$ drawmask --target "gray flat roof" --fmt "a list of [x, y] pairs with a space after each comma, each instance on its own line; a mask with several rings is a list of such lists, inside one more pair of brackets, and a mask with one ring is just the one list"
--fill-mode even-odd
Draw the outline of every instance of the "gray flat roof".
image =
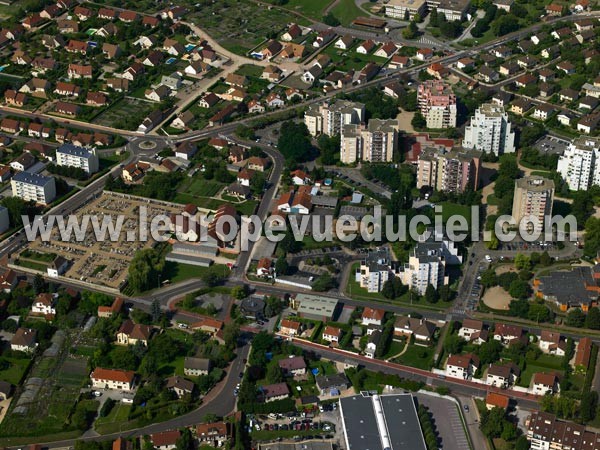
[[315, 295], [301, 293], [296, 295], [296, 300], [300, 302], [298, 310], [299, 313], [311, 314], [329, 316], [331, 317], [334, 313], [338, 303], [338, 299], [323, 297]]
[[41, 175], [33, 173], [25, 172], [19, 172], [13, 176], [13, 180], [18, 181], [16, 182], [21, 182], [42, 187], [53, 180], [53, 177], [48, 177]]
[[89, 158], [93, 156], [91, 151], [89, 149], [71, 144], [63, 144], [57, 149], [57, 153], [61, 153], [66, 154], [73, 156], [85, 158]]
[[[366, 397], [357, 395], [340, 399], [340, 404], [345, 436], [349, 450], [426, 450], [426, 448], [412, 395], [407, 394]], [[387, 443], [385, 448], [377, 421], [376, 409], [381, 409], [382, 414], [381, 418], [387, 430]]]

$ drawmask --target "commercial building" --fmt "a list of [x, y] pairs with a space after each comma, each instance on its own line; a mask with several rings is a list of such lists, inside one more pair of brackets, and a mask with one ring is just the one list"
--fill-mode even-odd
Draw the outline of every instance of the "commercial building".
[[346, 449], [393, 450], [425, 450], [426, 448], [413, 397], [409, 394], [400, 394], [398, 395], [376, 395], [372, 396], [356, 395], [340, 399], [339, 403]]
[[505, 153], [515, 153], [515, 148], [514, 143], [515, 133], [511, 129], [511, 124], [508, 119], [508, 116], [503, 107], [492, 103], [486, 103], [479, 107], [472, 118], [470, 124], [465, 129], [465, 136], [463, 142], [463, 147], [471, 149], [474, 149], [498, 156]]
[[530, 176], [516, 180], [512, 211], [512, 215], [518, 226], [523, 218], [531, 222], [527, 224], [527, 228], [536, 232], [541, 232], [544, 228], [545, 217], [550, 217], [552, 213], [553, 198], [555, 186], [553, 181], [539, 176]]
[[353, 124], [359, 124], [365, 120], [365, 105], [361, 103], [344, 100], [338, 100], [333, 103], [327, 102], [315, 105], [311, 105], [305, 114], [304, 120], [309, 132], [312, 136], [317, 136], [323, 134], [330, 136], [341, 134], [344, 125]]
[[428, 5], [431, 9], [433, 3], [437, 3], [437, 10], [438, 14], [444, 14], [447, 21], [452, 21], [458, 20], [461, 21], [467, 18], [468, 14], [467, 14], [470, 4], [470, 0], [442, 0], [437, 2], [434, 0], [433, 2], [428, 0]]
[[554, 271], [544, 276], [537, 278], [534, 284], [536, 291], [535, 293], [537, 297], [556, 304], [562, 311], [566, 311], [570, 308], [580, 308], [585, 312], [597, 304], [600, 288], [598, 284], [599, 267], [597, 265], [593, 267], [576, 267], [571, 270], [561, 271]]
[[348, 164], [358, 161], [381, 162], [391, 162], [398, 145], [398, 139], [397, 135], [398, 123], [396, 120], [389, 120], [371, 119], [366, 127], [364, 124], [349, 124], [342, 127], [340, 156], [341, 162]]
[[429, 186], [439, 191], [447, 192], [460, 193], [470, 188], [476, 190], [479, 184], [479, 175], [481, 166], [480, 153], [473, 151], [463, 151], [455, 150], [448, 152], [435, 148], [426, 148], [419, 156], [417, 170], [417, 187]]
[[54, 200], [56, 193], [55, 177], [48, 177], [37, 174], [25, 172], [20, 172], [15, 174], [11, 180], [12, 194], [16, 197], [20, 198], [26, 201], [33, 201], [42, 204], [47, 204]]
[[407, 14], [411, 20], [416, 15], [423, 17], [427, 9], [427, 0], [390, 0], [385, 6], [385, 15], [389, 17], [402, 20], [405, 19]]
[[331, 321], [337, 313], [338, 299], [324, 297], [308, 294], [301, 293], [296, 296], [294, 302], [299, 302], [298, 313], [300, 317], [314, 320]]
[[427, 123], [427, 127], [436, 129], [456, 127], [457, 112], [456, 101], [456, 97], [450, 86], [439, 80], [428, 80], [419, 85], [418, 90], [418, 105], [421, 113], [425, 118]]
[[600, 185], [600, 138], [581, 136], [573, 141], [565, 150], [564, 154], [560, 156], [557, 167], [557, 171], [568, 185], [570, 190], [587, 190], [593, 185]]

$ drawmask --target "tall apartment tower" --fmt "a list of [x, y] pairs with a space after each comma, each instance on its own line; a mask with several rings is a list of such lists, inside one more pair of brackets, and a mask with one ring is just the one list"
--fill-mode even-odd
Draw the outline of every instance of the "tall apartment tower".
[[515, 189], [513, 202], [512, 215], [518, 226], [524, 217], [531, 216], [532, 223], [527, 228], [536, 232], [543, 231], [546, 216], [551, 216], [555, 186], [553, 181], [539, 176], [530, 176], [519, 179], [515, 181]]
[[338, 100], [334, 103], [325, 102], [319, 105], [311, 105], [305, 114], [304, 120], [309, 132], [313, 136], [317, 136], [323, 134], [330, 136], [341, 134], [343, 127], [348, 124], [359, 124], [365, 120], [365, 106], [361, 103], [344, 100]]
[[454, 150], [450, 152], [442, 152], [437, 149], [430, 148], [424, 150], [419, 157], [417, 168], [417, 187], [429, 186], [439, 191], [445, 192], [460, 193], [464, 192], [467, 188], [477, 189], [479, 182], [479, 176], [481, 164], [480, 159], [480, 153], [473, 151], [464, 151]]
[[358, 161], [381, 162], [391, 162], [398, 145], [398, 139], [397, 134], [398, 122], [392, 119], [390, 120], [370, 119], [368, 126], [351, 124], [343, 126], [340, 144], [340, 156], [341, 162], [348, 164]]
[[587, 190], [593, 185], [600, 185], [600, 138], [581, 136], [573, 141], [567, 148], [564, 153], [559, 159], [557, 167], [557, 171], [568, 185], [570, 190]]
[[498, 156], [505, 153], [515, 153], [514, 141], [515, 135], [511, 128], [511, 124], [508, 120], [508, 116], [503, 107], [491, 103], [487, 103], [482, 105], [476, 110], [475, 114], [471, 119], [470, 125], [465, 128], [465, 136], [463, 142], [463, 148], [474, 149], [490, 154], [492, 153]]
[[418, 90], [418, 104], [420, 111], [425, 118], [427, 123], [427, 127], [436, 129], [456, 127], [457, 112], [456, 103], [456, 97], [451, 88], [441, 80], [428, 80], [419, 85]]

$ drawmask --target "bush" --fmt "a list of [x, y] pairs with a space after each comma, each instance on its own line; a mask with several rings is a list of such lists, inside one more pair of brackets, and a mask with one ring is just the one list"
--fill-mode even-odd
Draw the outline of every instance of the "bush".
[[110, 413], [114, 406], [115, 406], [116, 402], [114, 399], [110, 398], [106, 400], [99, 413], [100, 418], [101, 417], [107, 417]]

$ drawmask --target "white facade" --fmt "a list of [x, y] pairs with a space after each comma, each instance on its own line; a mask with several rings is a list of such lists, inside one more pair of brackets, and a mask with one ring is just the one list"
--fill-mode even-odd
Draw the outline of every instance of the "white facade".
[[474, 116], [472, 117], [470, 125], [465, 128], [465, 137], [463, 141], [463, 147], [471, 149], [475, 149], [487, 153], [492, 153], [498, 156], [505, 153], [515, 153], [514, 139], [515, 135], [508, 120], [508, 116], [503, 107], [489, 103], [483, 105], [477, 109]]
[[358, 161], [381, 162], [391, 162], [398, 145], [397, 131], [398, 123], [396, 120], [387, 120], [371, 119], [366, 127], [359, 125], [351, 124], [343, 126], [340, 142], [340, 154], [341, 162], [348, 164]]
[[58, 148], [56, 153], [57, 165], [70, 167], [79, 168], [89, 174], [96, 173], [99, 169], [99, 159], [96, 153], [95, 149], [88, 149], [70, 144], [65, 144]]
[[571, 143], [559, 159], [557, 167], [557, 171], [568, 185], [570, 190], [587, 190], [593, 185], [600, 185], [600, 138], [586, 137], [582, 136]]
[[33, 201], [42, 204], [47, 204], [54, 200], [56, 193], [55, 178], [25, 172], [21, 172], [16, 174], [11, 180], [12, 194], [16, 197], [20, 198], [26, 201]]
[[317, 136], [323, 134], [330, 136], [341, 134], [343, 127], [349, 124], [360, 124], [365, 119], [365, 108], [364, 104], [343, 100], [339, 100], [332, 104], [327, 102], [320, 105], [312, 105], [305, 114], [305, 124], [312, 136]]

